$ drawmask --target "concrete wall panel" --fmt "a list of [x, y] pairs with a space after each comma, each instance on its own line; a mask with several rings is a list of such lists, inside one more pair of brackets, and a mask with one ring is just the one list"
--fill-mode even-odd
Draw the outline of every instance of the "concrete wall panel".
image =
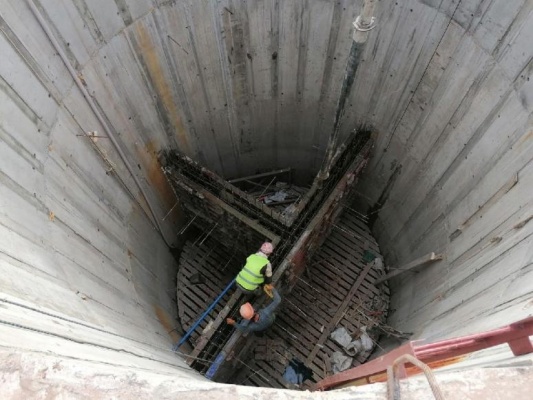
[[[99, 363], [134, 343], [142, 342], [142, 351], [123, 361], [171, 371], [181, 362], [168, 351], [169, 337], [155, 318], [155, 305], [172, 316], [176, 262], [156, 229], [134, 175], [141, 183], [159, 221], [177, 203], [157, 160], [159, 149], [175, 148], [228, 178], [290, 166], [301, 181], [309, 180], [318, 170], [331, 129], [351, 42], [351, 24], [361, 7], [361, 2], [318, 0], [304, 2], [273, 0], [195, 0], [35, 1], [43, 16], [134, 170], [129, 171], [108, 137], [94, 141], [81, 135], [94, 131], [107, 135], [25, 2], [1, 1], [0, 6], [0, 273], [1, 293], [71, 318], [81, 319], [111, 334], [116, 348], [92, 355], [88, 349], [78, 355]], [[409, 1], [377, 2], [377, 27], [371, 31], [342, 120], [341, 140], [358, 125], [370, 125], [376, 133], [375, 153], [359, 186], [358, 205], [373, 212], [374, 229], [389, 265], [402, 264], [433, 250], [444, 253], [443, 261], [395, 280], [393, 298], [396, 310], [389, 323], [418, 337], [439, 338], [495, 327], [528, 315], [531, 274], [531, 147], [533, 2], [512, 0], [503, 7], [499, 2], [478, 0]], [[162, 224], [165, 238], [173, 242], [180, 222], [178, 210]], [[51, 329], [49, 320], [19, 320], [33, 329]], [[32, 331], [26, 339], [55, 347]], [[60, 348], [65, 355], [79, 347]], [[152, 352], [149, 363], [140, 362]]]

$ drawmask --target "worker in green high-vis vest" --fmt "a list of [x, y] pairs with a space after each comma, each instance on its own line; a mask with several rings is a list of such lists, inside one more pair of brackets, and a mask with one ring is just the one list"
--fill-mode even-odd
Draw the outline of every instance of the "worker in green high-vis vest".
[[269, 255], [271, 255], [274, 249], [272, 243], [264, 242], [257, 253], [250, 255], [247, 259], [246, 265], [242, 269], [236, 278], [237, 288], [247, 295], [260, 295], [263, 284], [267, 290], [271, 290], [272, 272], [272, 266], [268, 259]]

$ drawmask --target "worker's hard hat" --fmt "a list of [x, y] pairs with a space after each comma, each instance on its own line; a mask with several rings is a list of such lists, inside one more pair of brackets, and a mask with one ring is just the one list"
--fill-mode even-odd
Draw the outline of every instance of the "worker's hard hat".
[[268, 242], [264, 242], [266, 243], [263, 243], [260, 249], [260, 251], [267, 255], [271, 254], [272, 253], [274, 249], [272, 243]]
[[248, 302], [240, 306], [240, 314], [242, 317], [243, 318], [249, 320], [254, 316], [255, 312], [253, 306]]

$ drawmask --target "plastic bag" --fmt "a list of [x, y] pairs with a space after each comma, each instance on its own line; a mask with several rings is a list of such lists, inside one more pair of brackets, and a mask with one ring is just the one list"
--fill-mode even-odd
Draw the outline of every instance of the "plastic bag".
[[337, 373], [345, 370], [351, 367], [353, 360], [351, 357], [348, 357], [344, 355], [340, 352], [334, 352], [331, 357], [331, 360], [333, 373]]
[[344, 348], [348, 346], [352, 341], [352, 338], [344, 327], [340, 327], [334, 331], [330, 334], [330, 338]]

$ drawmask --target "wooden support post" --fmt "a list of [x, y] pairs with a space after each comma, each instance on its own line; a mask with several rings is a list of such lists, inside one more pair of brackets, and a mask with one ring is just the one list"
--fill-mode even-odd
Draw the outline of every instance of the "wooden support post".
[[443, 254], [436, 254], [432, 252], [411, 262], [395, 269], [391, 272], [376, 280], [374, 284], [379, 284], [406, 271], [411, 270], [417, 267], [430, 262], [438, 261], [443, 259]]

